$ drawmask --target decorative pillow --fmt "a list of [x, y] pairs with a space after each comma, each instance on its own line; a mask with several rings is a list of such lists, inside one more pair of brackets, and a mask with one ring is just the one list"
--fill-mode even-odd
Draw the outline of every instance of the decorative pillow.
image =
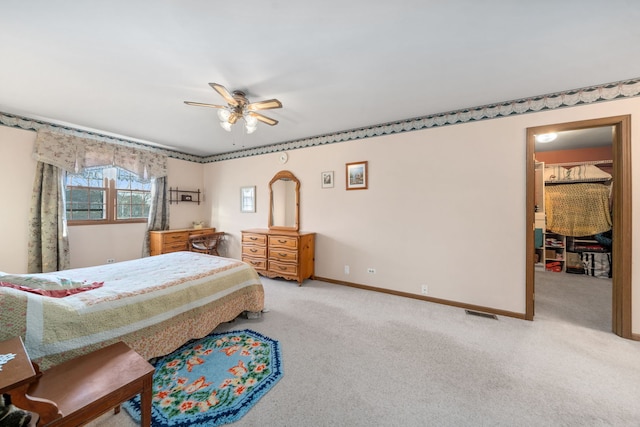
[[58, 298], [97, 288], [102, 286], [103, 282], [72, 281], [72, 280], [51, 275], [10, 275], [0, 273], [0, 286], [13, 288], [46, 296]]

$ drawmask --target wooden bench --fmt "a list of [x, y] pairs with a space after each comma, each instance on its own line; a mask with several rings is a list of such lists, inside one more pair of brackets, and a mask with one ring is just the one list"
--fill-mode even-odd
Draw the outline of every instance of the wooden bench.
[[17, 407], [40, 414], [39, 426], [79, 426], [100, 416], [113, 408], [118, 412], [121, 404], [140, 393], [141, 397], [141, 426], [147, 427], [151, 424], [152, 378], [155, 368], [138, 354], [121, 341], [106, 347], [55, 366], [41, 373], [36, 365], [33, 374], [27, 373], [29, 385], [20, 382], [21, 386], [9, 392]]

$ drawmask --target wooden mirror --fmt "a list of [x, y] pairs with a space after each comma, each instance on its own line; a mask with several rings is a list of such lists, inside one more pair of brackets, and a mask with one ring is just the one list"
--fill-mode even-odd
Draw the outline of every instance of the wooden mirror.
[[269, 229], [296, 231], [299, 229], [299, 194], [300, 182], [290, 171], [279, 171], [272, 179], [269, 184], [270, 194]]

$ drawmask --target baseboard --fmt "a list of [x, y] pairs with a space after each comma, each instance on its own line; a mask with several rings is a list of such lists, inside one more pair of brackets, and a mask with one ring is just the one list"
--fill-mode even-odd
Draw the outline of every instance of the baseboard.
[[445, 305], [481, 312], [515, 318], [525, 320], [525, 313], [519, 313], [487, 307], [453, 301], [409, 293], [405, 292], [397, 291], [349, 282], [317, 276], [312, 277], [317, 280], [340, 285], [378, 292], [425, 301]]

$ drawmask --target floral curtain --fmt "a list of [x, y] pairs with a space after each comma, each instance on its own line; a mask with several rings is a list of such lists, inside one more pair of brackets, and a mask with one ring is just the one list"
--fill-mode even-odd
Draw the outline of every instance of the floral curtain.
[[[33, 155], [38, 164], [32, 199], [31, 215], [29, 226], [28, 273], [59, 271], [69, 267], [69, 247], [66, 226], [63, 179], [65, 171], [75, 173], [80, 172], [89, 167], [102, 166], [116, 166], [130, 171], [146, 179], [152, 179], [160, 183], [159, 190], [154, 193], [148, 229], [168, 229], [168, 201], [166, 194], [167, 156], [147, 150], [141, 150], [131, 147], [107, 143], [83, 137], [41, 129], [38, 133]], [[143, 253], [149, 253], [148, 232], [143, 247]]]
[[145, 257], [150, 255], [149, 231], [164, 230], [169, 229], [169, 210], [167, 192], [167, 181], [165, 177], [154, 179], [152, 190], [152, 198], [147, 229], [143, 245], [142, 257]]
[[53, 165], [38, 162], [33, 188], [29, 226], [28, 265], [28, 273], [51, 272], [69, 268], [69, 246], [66, 226], [63, 179], [64, 171]]
[[167, 156], [147, 150], [142, 150], [131, 147], [107, 143], [87, 138], [44, 130], [39, 130], [34, 151], [34, 158], [38, 161], [57, 166], [66, 171], [74, 173], [82, 172], [85, 168], [97, 166], [117, 166], [130, 171], [145, 179], [167, 176]]

